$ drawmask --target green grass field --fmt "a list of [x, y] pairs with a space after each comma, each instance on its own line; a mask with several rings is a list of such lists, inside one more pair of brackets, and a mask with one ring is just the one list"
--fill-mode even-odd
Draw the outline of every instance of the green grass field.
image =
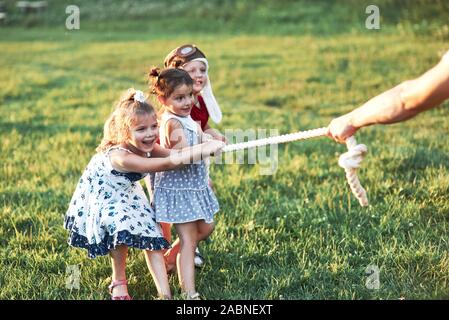
[[[122, 91], [130, 87], [146, 90], [146, 73], [151, 65], [160, 64], [169, 50], [184, 43], [194, 42], [207, 54], [211, 67], [210, 76], [215, 93], [225, 116], [218, 129], [277, 129], [281, 134], [326, 126], [330, 120], [396, 84], [420, 74], [438, 62], [440, 54], [449, 48], [444, 19], [419, 25], [419, 9], [414, 21], [387, 25], [379, 31], [364, 29], [364, 5], [349, 1], [332, 16], [322, 2], [308, 2], [289, 11], [289, 1], [279, 1], [277, 11], [281, 17], [270, 29], [269, 20], [239, 30], [238, 25], [244, 15], [211, 29], [187, 27], [185, 17], [165, 30], [162, 23], [170, 20], [167, 14], [153, 31], [147, 24], [129, 20], [95, 22], [92, 16], [78, 31], [67, 31], [57, 19], [48, 24], [39, 22], [39, 17], [29, 18], [33, 23], [21, 26], [19, 14], [10, 25], [0, 27], [0, 299], [106, 299], [111, 270], [109, 258], [88, 259], [85, 251], [69, 248], [63, 218], [76, 184], [101, 138], [103, 123]], [[200, 246], [207, 262], [197, 274], [197, 290], [208, 299], [449, 299], [449, 140], [449, 102], [441, 106], [405, 123], [365, 128], [357, 134], [358, 141], [367, 145], [370, 150], [358, 175], [372, 202], [369, 208], [362, 209], [350, 193], [342, 169], [337, 165], [338, 155], [346, 149], [326, 137], [279, 146], [279, 162], [274, 175], [259, 175], [260, 165], [215, 165], [210, 169], [222, 210], [216, 217], [216, 228], [210, 240]], [[156, 292], [141, 251], [131, 249], [128, 264], [129, 291], [136, 299], [154, 299]], [[80, 289], [66, 289], [66, 267], [78, 264], [81, 274]], [[367, 289], [365, 270], [371, 264], [380, 269], [380, 290]], [[252, 12], [251, 20], [270, 12], [268, 0], [266, 6]], [[175, 275], [170, 281], [174, 293], [180, 293]], [[392, 7], [395, 1], [378, 1]], [[233, 1], [236, 7], [243, 1]]]

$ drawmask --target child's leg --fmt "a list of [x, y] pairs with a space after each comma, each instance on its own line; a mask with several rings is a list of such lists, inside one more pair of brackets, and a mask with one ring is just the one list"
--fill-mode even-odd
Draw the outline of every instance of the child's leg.
[[195, 278], [194, 255], [194, 251], [196, 247], [197, 241], [197, 231], [198, 233], [196, 222], [188, 222], [190, 223], [175, 224], [176, 229], [179, 237], [180, 243], [180, 249], [177, 258], [178, 275], [180, 284], [182, 291], [186, 293], [190, 296], [196, 293], [195, 286]]
[[180, 241], [178, 237], [171, 245], [172, 247], [166, 251], [165, 255], [165, 259], [168, 267], [171, 268], [169, 267], [175, 266], [178, 253], [179, 253], [180, 245]]
[[207, 239], [214, 229], [214, 223], [207, 223], [203, 220], [198, 220], [197, 222], [196, 220], [198, 233], [197, 242]]
[[[211, 234], [214, 229], [214, 223], [209, 223], [211, 224], [206, 223], [204, 220], [200, 220], [196, 222], [198, 231], [197, 236], [197, 244], [198, 246], [198, 242], [205, 239]], [[166, 260], [168, 265], [171, 266], [175, 264], [176, 262], [176, 258], [179, 251], [180, 245], [179, 238], [175, 240], [176, 241], [172, 244], [172, 248], [167, 251], [165, 255]]]
[[161, 250], [155, 251], [145, 250], [145, 256], [147, 264], [154, 281], [155, 282], [159, 297], [169, 299], [171, 299], [171, 293], [168, 281], [167, 272], [165, 267], [165, 263], [163, 255]]
[[196, 267], [202, 267], [204, 263], [204, 259], [199, 250], [199, 249], [198, 245], [199, 241], [207, 239], [207, 237], [211, 234], [214, 229], [214, 224], [212, 223], [208, 224], [203, 220], [199, 220], [201, 221], [197, 221], [198, 236], [197, 241], [197, 246], [195, 252], [194, 263]]
[[171, 224], [169, 223], [161, 222], [160, 224], [162, 229], [163, 236], [170, 244], [172, 240], [171, 233]]
[[[179, 251], [179, 239], [176, 239], [174, 243], [171, 244], [172, 247], [169, 249], [164, 251], [165, 260], [167, 264], [167, 267], [171, 269], [171, 268], [175, 266], [176, 262], [176, 258]], [[172, 239], [171, 232], [171, 227], [172, 225], [168, 223], [161, 222], [160, 224], [162, 229], [164, 238], [169, 242], [171, 243]]]
[[[128, 251], [128, 247], [125, 245], [121, 245], [110, 251], [110, 253], [112, 264], [112, 281], [126, 280], [126, 260]], [[112, 295], [115, 296], [124, 296], [128, 295], [127, 286], [125, 285], [120, 285], [113, 288]]]

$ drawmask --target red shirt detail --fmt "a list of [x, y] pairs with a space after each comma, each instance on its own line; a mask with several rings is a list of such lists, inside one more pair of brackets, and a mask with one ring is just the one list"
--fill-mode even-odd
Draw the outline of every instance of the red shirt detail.
[[198, 95], [198, 100], [200, 107], [200, 108], [194, 105], [191, 111], [191, 118], [196, 122], [200, 122], [201, 128], [204, 132], [204, 129], [208, 122], [209, 116], [209, 112], [208, 114], [207, 108], [202, 97]]

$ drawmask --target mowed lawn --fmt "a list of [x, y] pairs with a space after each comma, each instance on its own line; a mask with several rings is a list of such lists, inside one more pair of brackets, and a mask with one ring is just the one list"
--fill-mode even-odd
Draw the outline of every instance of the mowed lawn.
[[[85, 35], [14, 41], [10, 35], [0, 42], [0, 299], [108, 299], [107, 287], [111, 274], [109, 256], [89, 260], [85, 251], [71, 248], [66, 243], [67, 234], [63, 227], [64, 215], [77, 182], [101, 138], [103, 124], [122, 91], [130, 87], [147, 90], [146, 73], [152, 65], [161, 65], [164, 57], [171, 49], [184, 43], [194, 42], [207, 54], [211, 67], [210, 76], [215, 94], [223, 110], [224, 118], [218, 129], [277, 129], [280, 134], [326, 126], [331, 119], [361, 104], [371, 97], [402, 81], [418, 75], [438, 62], [440, 53], [449, 48], [445, 41], [390, 33], [337, 34], [331, 37], [240, 35], [169, 37], [165, 40], [114, 38], [106, 40], [92, 39]], [[221, 206], [212, 238], [200, 246], [207, 263], [197, 274], [197, 290], [207, 299], [410, 299], [449, 298], [449, 140], [449, 108], [446, 104], [403, 124], [365, 128], [357, 134], [358, 141], [367, 145], [369, 150], [358, 176], [368, 192], [370, 207], [362, 209], [350, 192], [337, 159], [346, 148], [325, 137], [279, 146], [277, 169], [273, 175], [260, 175], [261, 165], [212, 165], [211, 174]], [[157, 293], [141, 251], [131, 249], [128, 264], [129, 291], [136, 299], [154, 299]], [[66, 288], [67, 266], [77, 265], [81, 273], [79, 290]], [[370, 264], [379, 267], [380, 289], [366, 287], [366, 269]], [[174, 275], [170, 280], [174, 293], [179, 294], [177, 279]]]

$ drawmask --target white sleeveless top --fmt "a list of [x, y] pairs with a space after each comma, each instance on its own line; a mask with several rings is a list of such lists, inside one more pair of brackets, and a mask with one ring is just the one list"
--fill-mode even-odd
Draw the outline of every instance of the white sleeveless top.
[[[160, 126], [159, 130], [161, 146], [166, 147], [167, 147], [166, 142], [165, 130], [166, 122], [171, 119], [175, 119], [179, 121], [182, 125], [184, 129], [185, 130], [189, 130], [193, 132], [197, 137], [198, 135], [198, 124], [192, 119], [190, 115], [186, 117], [182, 117], [171, 113], [167, 111], [166, 111], [162, 114]], [[194, 143], [195, 144], [199, 142], [198, 141], [192, 143]], [[191, 143], [188, 145], [192, 145]]]

